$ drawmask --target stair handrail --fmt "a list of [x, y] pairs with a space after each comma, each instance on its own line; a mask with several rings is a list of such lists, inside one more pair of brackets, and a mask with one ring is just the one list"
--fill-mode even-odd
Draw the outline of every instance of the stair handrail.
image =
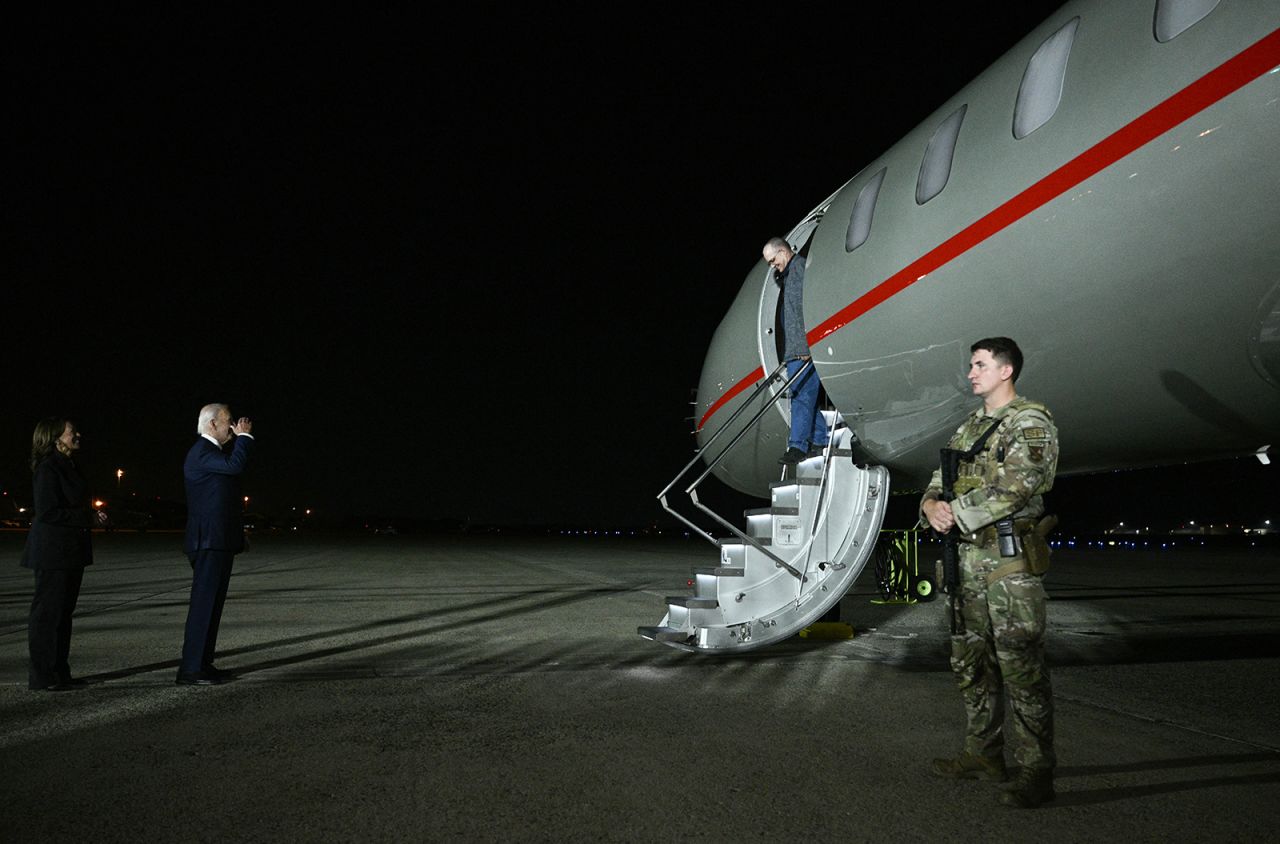
[[[760, 383], [748, 397], [730, 416], [726, 422], [703, 446], [696, 450], [694, 457], [678, 472], [656, 497], [665, 510], [714, 545], [718, 544], [716, 540], [696, 525], [677, 512], [668, 504], [666, 496], [676, 484], [701, 458], [704, 452], [729, 428], [732, 423], [769, 384], [778, 379], [779, 374], [785, 366], [785, 360]], [[748, 430], [755, 420], [747, 426]], [[765, 408], [771, 405], [766, 404]]]
[[829, 506], [829, 501], [826, 494], [828, 489], [828, 479], [830, 475], [831, 463], [829, 457], [830, 451], [835, 445], [835, 435], [837, 414], [833, 414], [828, 431], [827, 444], [824, 448], [823, 461], [823, 467], [820, 479], [818, 500], [814, 509], [812, 523], [808, 531], [809, 541], [806, 545], [804, 575], [809, 572], [816, 529], [823, 516], [823, 505]]
[[[784, 386], [765, 403], [720, 453], [708, 465], [706, 470], [685, 490], [693, 504], [745, 543], [754, 547], [799, 580], [805, 580], [805, 575], [702, 503], [697, 496], [697, 487], [712, 473], [714, 469], [748, 432], [752, 430], [767, 411], [777, 403], [804, 374], [814, 367], [812, 359], [806, 361], [786, 382]], [[664, 509], [718, 548], [718, 541], [670, 507], [665, 496], [724, 432], [730, 428], [732, 423], [764, 389], [776, 380], [788, 362], [783, 361], [734, 412], [714, 435], [696, 452], [694, 457], [657, 496]]]

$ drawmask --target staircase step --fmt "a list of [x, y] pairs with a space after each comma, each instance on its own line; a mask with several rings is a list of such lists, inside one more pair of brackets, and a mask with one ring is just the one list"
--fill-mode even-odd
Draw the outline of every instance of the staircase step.
[[745, 567], [727, 567], [720, 566], [714, 567], [697, 568], [694, 571], [695, 576], [700, 574], [721, 577], [741, 577], [745, 576]]
[[670, 605], [692, 609], [716, 609], [719, 605], [717, 598], [702, 598], [691, 596], [670, 596], [666, 598], [666, 602]]
[[796, 485], [805, 486], [819, 486], [821, 482], [820, 478], [814, 477], [805, 477], [784, 481], [770, 482], [770, 490]]
[[[751, 544], [740, 539], [736, 538], [724, 538], [716, 540], [719, 547], [732, 546], [743, 546]], [[771, 539], [767, 537], [758, 537], [752, 536], [751, 538], [761, 545], [766, 546], [771, 545]]]
[[[846, 457], [852, 456], [852, 449], [836, 446], [830, 449], [830, 454], [837, 457], [843, 456]], [[815, 455], [815, 457], [805, 458], [800, 462], [817, 459], [823, 455]]]
[[682, 642], [689, 640], [692, 636], [689, 631], [663, 626], [641, 626], [637, 628], [637, 633], [644, 638], [661, 642], [665, 641]]
[[[655, 620], [660, 627], [636, 628], [641, 636], [675, 649], [715, 653], [734, 653], [768, 646], [798, 634], [808, 638], [846, 639], [853, 632], [849, 624], [827, 623], [839, 601], [871, 560], [890, 490], [888, 471], [884, 467], [859, 465], [864, 456], [860, 446], [852, 447], [852, 456], [825, 463], [815, 457], [781, 473], [782, 481], [769, 484], [772, 498], [751, 503], [755, 509], [744, 509], [745, 529], [721, 523], [730, 539], [718, 541], [718, 558], [696, 563], [689, 581], [689, 591], [672, 586], [678, 597], [666, 597], [665, 616]], [[850, 452], [851, 432], [843, 427], [833, 439], [830, 455]], [[758, 534], [770, 534], [772, 547], [764, 546]], [[832, 483], [826, 491], [819, 485], [823, 477]], [[802, 552], [790, 563], [783, 561]]]

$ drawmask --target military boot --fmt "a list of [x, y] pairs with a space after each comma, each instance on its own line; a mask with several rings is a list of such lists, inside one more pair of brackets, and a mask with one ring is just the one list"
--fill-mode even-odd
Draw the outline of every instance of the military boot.
[[986, 757], [962, 752], [958, 757], [933, 759], [929, 769], [935, 776], [954, 779], [976, 779], [997, 782], [1005, 781], [1006, 773], [1003, 757]]
[[1035, 808], [1046, 802], [1052, 801], [1056, 797], [1053, 785], [1053, 775], [1051, 769], [1032, 769], [1023, 767], [1000, 796], [1000, 802], [1005, 805], [1020, 808]]

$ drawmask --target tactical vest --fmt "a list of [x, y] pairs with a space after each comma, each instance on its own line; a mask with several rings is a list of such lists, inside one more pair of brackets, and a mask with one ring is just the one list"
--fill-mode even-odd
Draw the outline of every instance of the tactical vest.
[[[1009, 426], [1019, 415], [1028, 410], [1040, 411], [1052, 422], [1052, 416], [1044, 404], [1022, 397], [1017, 397], [1007, 405], [994, 434], [988, 438], [984, 448], [976, 454], [972, 460], [960, 464], [954, 493], [959, 497], [976, 489], [991, 486], [996, 483], [999, 470], [1005, 459], [1005, 436]], [[952, 439], [952, 448], [967, 449], [990, 427], [989, 417], [975, 415], [967, 421], [959, 436]], [[1057, 462], [1055, 449], [1052, 462], [1045, 474], [1045, 478], [1035, 491], [1034, 496], [1041, 496], [1052, 488]], [[1030, 448], [1038, 447], [1029, 443]]]
[[[1018, 571], [1029, 571], [1033, 574], [1043, 575], [1049, 567], [1050, 549], [1045, 538], [1056, 522], [1056, 518], [1040, 520], [1044, 507], [1041, 496], [1052, 488], [1056, 472], [1057, 448], [1051, 450], [1051, 461], [1046, 468], [1044, 478], [1021, 510], [1013, 515], [1018, 553], [988, 575], [988, 583]], [[1020, 415], [1029, 410], [1039, 411], [1052, 423], [1052, 416], [1043, 404], [1019, 396], [1003, 408], [1004, 412], [984, 446], [970, 461], [960, 463], [955, 488], [956, 496], [962, 496], [974, 490], [996, 485], [998, 474], [1006, 456], [1004, 439], [1009, 427]], [[967, 450], [993, 425], [989, 417], [974, 414], [952, 440], [951, 447]], [[1037, 445], [1036, 428], [1030, 428], [1024, 433], [1025, 447], [1029, 449], [1049, 448], [1053, 441], [1050, 430], [1043, 430], [1043, 445]], [[973, 535], [973, 541], [982, 546], [995, 542], [996, 525], [989, 525]]]

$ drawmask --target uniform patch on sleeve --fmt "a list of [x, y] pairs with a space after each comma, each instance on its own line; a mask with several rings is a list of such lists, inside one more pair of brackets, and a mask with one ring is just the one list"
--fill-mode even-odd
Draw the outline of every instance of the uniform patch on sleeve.
[[1047, 429], [1036, 427], [1029, 427], [1022, 430], [1023, 437], [1029, 441], [1046, 441], [1050, 439], [1049, 433]]

